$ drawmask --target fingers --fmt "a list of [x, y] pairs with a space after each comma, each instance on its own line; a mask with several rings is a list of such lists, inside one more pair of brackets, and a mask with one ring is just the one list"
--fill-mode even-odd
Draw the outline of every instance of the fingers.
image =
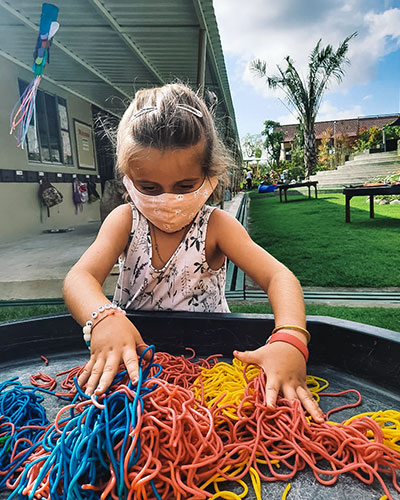
[[280, 385], [277, 379], [275, 379], [270, 376], [271, 377], [267, 377], [266, 392], [266, 406], [269, 408], [275, 408], [278, 395], [279, 391], [279, 387]]
[[83, 371], [79, 377], [78, 378], [78, 386], [83, 387], [86, 383], [90, 376], [93, 365], [94, 365], [95, 359], [93, 356], [86, 364], [84, 367]]
[[114, 378], [118, 371], [120, 362], [120, 357], [114, 353], [110, 353], [106, 360], [101, 376], [96, 389], [95, 390], [95, 395], [100, 395], [104, 393], [108, 388], [111, 384]]
[[124, 350], [123, 357], [123, 361], [126, 367], [129, 377], [133, 384], [137, 383], [138, 377], [138, 358], [135, 348], [129, 347]]
[[324, 415], [318, 404], [313, 397], [309, 389], [299, 386], [296, 391], [299, 399], [304, 407], [315, 421], [320, 423], [324, 421]]
[[244, 363], [250, 363], [248, 364], [257, 363], [255, 352], [256, 351], [239, 351], [235, 350], [234, 352], [233, 350], [233, 355], [240, 361]]
[[298, 399], [299, 399], [295, 389], [293, 386], [284, 385], [282, 389], [283, 397], [292, 402]]
[[[88, 396], [94, 394], [98, 395], [103, 394], [111, 384], [119, 369], [121, 357], [116, 353], [112, 352], [105, 358], [101, 356], [97, 358], [93, 357], [87, 364], [78, 380], [78, 384], [82, 387], [86, 384], [86, 388], [85, 392]], [[122, 355], [122, 359], [126, 367], [129, 376], [133, 383], [136, 383], [138, 379], [138, 357], [135, 348], [131, 347], [126, 347]], [[145, 348], [144, 344], [141, 348], [142, 353]]]
[[[137, 343], [136, 346], [136, 351], [139, 357], [140, 357], [143, 352], [148, 348], [148, 344], [147, 344], [143, 342], [141, 343]], [[149, 351], [148, 350], [144, 356], [144, 359], [148, 361], [151, 359], [152, 354], [150, 350]]]
[[93, 368], [91, 370], [90, 375], [86, 384], [86, 388], [85, 393], [88, 395], [92, 395], [94, 392], [97, 386], [103, 372], [103, 369], [106, 361], [102, 358], [98, 358], [94, 360]]
[[[94, 394], [98, 395], [103, 394], [111, 384], [119, 369], [121, 357], [117, 354], [111, 351], [105, 359], [103, 357], [93, 358], [87, 363], [83, 372], [77, 381], [82, 388], [86, 383], [86, 388], [85, 392], [88, 396]], [[136, 383], [138, 379], [138, 357], [134, 348], [129, 347], [124, 350], [122, 355], [122, 359], [126, 367], [129, 376], [133, 383]]]

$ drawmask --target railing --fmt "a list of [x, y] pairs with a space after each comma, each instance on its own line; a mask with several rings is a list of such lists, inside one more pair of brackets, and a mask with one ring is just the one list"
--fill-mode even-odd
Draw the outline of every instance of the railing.
[[[229, 299], [236, 299], [238, 295], [238, 299], [246, 300], [246, 280], [245, 273], [232, 262], [228, 260], [227, 266], [226, 285], [226, 297]], [[247, 193], [245, 193], [238, 208], [236, 215], [236, 219], [247, 229], [247, 223], [249, 199]]]

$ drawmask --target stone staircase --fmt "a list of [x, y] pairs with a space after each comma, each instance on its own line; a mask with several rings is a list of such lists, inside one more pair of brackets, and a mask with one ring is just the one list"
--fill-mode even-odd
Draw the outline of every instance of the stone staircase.
[[345, 185], [363, 184], [363, 183], [379, 176], [385, 176], [400, 172], [400, 157], [397, 151], [392, 152], [374, 153], [373, 154], [365, 153], [355, 156], [353, 160], [346, 161], [344, 165], [339, 166], [336, 170], [322, 171], [318, 172], [309, 178], [313, 181], [318, 181], [318, 188], [329, 187], [342, 187]]

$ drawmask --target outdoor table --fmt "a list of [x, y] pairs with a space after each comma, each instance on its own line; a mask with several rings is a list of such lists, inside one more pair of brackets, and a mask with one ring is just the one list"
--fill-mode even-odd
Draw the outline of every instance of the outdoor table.
[[282, 202], [282, 191], [284, 191], [284, 194], [285, 202], [287, 202], [287, 190], [293, 188], [304, 187], [308, 187], [308, 194], [309, 200], [311, 197], [310, 189], [312, 185], [313, 186], [315, 190], [315, 197], [317, 200], [317, 187], [318, 181], [304, 181], [306, 182], [288, 183], [277, 184], [278, 189], [279, 187], [280, 202]]
[[370, 196], [370, 218], [374, 218], [374, 195], [389, 195], [400, 194], [400, 185], [383, 185], [381, 186], [369, 186], [349, 187], [345, 187], [342, 192], [345, 196], [345, 213], [346, 223], [350, 223], [350, 201], [353, 196]]

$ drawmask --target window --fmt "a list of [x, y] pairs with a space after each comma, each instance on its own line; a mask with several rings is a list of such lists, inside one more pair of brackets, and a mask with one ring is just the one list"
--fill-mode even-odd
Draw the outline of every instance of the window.
[[[67, 111], [66, 100], [38, 89], [35, 106], [36, 112], [32, 117], [28, 130], [27, 137], [27, 148], [29, 160], [43, 162], [72, 165], [73, 164]], [[18, 84], [21, 96], [28, 84], [20, 80]]]

